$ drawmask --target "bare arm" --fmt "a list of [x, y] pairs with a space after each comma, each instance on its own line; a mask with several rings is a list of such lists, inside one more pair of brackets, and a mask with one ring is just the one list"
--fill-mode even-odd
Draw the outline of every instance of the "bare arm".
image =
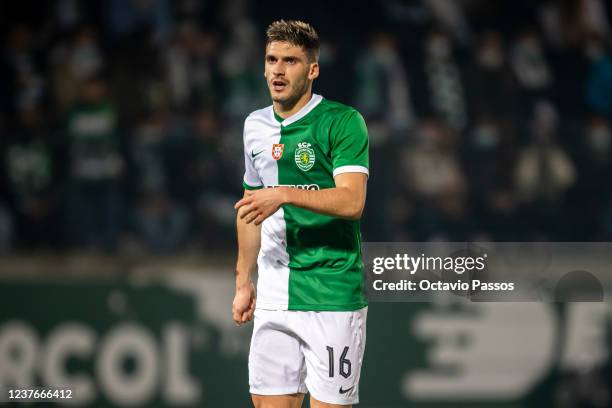
[[239, 214], [245, 223], [258, 225], [277, 210], [282, 205], [288, 204], [322, 214], [349, 219], [360, 219], [365, 204], [367, 175], [360, 173], [343, 173], [334, 178], [336, 187], [322, 190], [305, 190], [283, 187], [260, 190], [249, 196], [242, 199], [236, 204], [236, 208], [240, 209]]
[[[241, 215], [244, 210], [240, 209], [237, 216], [237, 223], [238, 256], [235, 274], [236, 284], [236, 292], [232, 307], [233, 320], [239, 325], [247, 322], [251, 320], [254, 312], [256, 299], [254, 286], [251, 277], [257, 265], [257, 257], [260, 249], [261, 239], [261, 226], [247, 223]], [[254, 195], [253, 191], [245, 190], [244, 198]]]
[[317, 190], [304, 190], [288, 188], [284, 191], [285, 199], [285, 204], [289, 204], [315, 212], [322, 214], [351, 219], [360, 219], [364, 208], [366, 195], [366, 175], [362, 173], [344, 173], [335, 177], [336, 188]]

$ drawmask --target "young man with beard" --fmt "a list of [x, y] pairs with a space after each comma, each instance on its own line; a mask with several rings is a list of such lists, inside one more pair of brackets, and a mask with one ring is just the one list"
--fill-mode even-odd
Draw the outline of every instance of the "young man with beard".
[[[354, 109], [312, 93], [312, 84], [319, 74], [319, 40], [316, 31], [304, 22], [279, 20], [268, 26], [265, 60], [265, 74], [273, 105], [249, 114], [244, 125], [244, 151], [245, 157], [244, 196], [237, 204], [238, 257], [236, 271], [236, 292], [233, 304], [233, 319], [239, 325], [255, 319], [249, 359], [249, 376], [250, 390], [255, 407], [289, 408], [300, 407], [305, 393], [310, 391], [311, 407], [346, 407], [358, 403], [358, 385], [365, 344], [367, 303], [364, 297], [359, 222], [364, 207], [368, 174], [368, 136], [363, 117]], [[250, 277], [258, 266], [257, 296]]]

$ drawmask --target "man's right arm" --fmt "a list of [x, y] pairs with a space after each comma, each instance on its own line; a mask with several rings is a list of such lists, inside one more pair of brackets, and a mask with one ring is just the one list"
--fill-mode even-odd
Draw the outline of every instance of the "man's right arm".
[[[261, 243], [261, 225], [247, 224], [241, 216], [242, 208], [238, 211], [236, 224], [237, 226], [238, 256], [235, 273], [236, 285], [236, 292], [232, 307], [233, 318], [236, 324], [240, 325], [249, 321], [252, 319], [255, 308], [256, 297], [255, 290], [251, 277], [255, 270]], [[247, 197], [253, 193], [251, 190], [245, 190], [244, 197]]]

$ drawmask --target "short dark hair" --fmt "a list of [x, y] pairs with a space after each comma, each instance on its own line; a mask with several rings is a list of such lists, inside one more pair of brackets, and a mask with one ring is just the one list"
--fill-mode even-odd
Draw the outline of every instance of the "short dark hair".
[[307, 55], [311, 62], [318, 61], [320, 45], [318, 34], [312, 26], [302, 21], [296, 20], [288, 20], [286, 21], [281, 19], [270, 24], [267, 29], [266, 34], [267, 38], [266, 42], [266, 46], [272, 42], [287, 42], [293, 45], [302, 47], [304, 51]]

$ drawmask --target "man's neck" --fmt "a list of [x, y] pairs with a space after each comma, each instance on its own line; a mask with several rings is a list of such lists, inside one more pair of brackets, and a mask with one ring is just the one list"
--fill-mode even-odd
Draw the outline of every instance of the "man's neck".
[[310, 90], [302, 95], [298, 101], [292, 106], [285, 106], [277, 102], [273, 102], [273, 106], [274, 110], [278, 115], [284, 119], [288, 118], [296, 113], [306, 105], [310, 100], [312, 96], [312, 91]]

